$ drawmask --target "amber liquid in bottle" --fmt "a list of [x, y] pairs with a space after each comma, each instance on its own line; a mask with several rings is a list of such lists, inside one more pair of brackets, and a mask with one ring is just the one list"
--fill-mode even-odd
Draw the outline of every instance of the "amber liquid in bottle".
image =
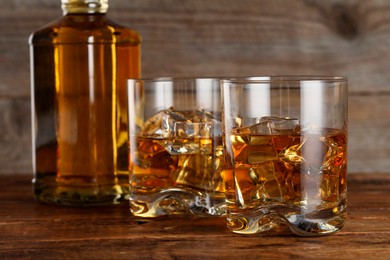
[[140, 37], [135, 31], [116, 24], [107, 18], [105, 13], [69, 13], [54, 23], [32, 34], [30, 38], [32, 78], [33, 153], [35, 195], [39, 201], [67, 205], [79, 205], [83, 206], [116, 203], [128, 195], [128, 149], [126, 79], [140, 77]]

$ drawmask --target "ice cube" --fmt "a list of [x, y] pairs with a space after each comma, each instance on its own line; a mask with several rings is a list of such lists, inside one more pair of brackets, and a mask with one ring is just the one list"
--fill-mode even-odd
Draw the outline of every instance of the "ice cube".
[[141, 136], [146, 136], [150, 137], [155, 136], [163, 136], [166, 134], [164, 129], [163, 128], [164, 123], [167, 116], [166, 112], [164, 111], [160, 111], [145, 121], [141, 130]]
[[[321, 137], [321, 141], [325, 143], [329, 148], [325, 156], [325, 160], [323, 164], [323, 169], [335, 170], [335, 168], [341, 168], [344, 166], [346, 158], [345, 157], [346, 153], [344, 143], [345, 145], [345, 139], [343, 140], [338, 140], [343, 143], [340, 144], [335, 140], [327, 136]], [[344, 137], [343, 135], [342, 138]]]
[[221, 113], [209, 111], [201, 110], [197, 110], [193, 111], [188, 111], [180, 112], [187, 121], [174, 121], [174, 127], [175, 135], [185, 137], [207, 137], [222, 136], [222, 132]]
[[258, 118], [248, 118], [236, 117], [234, 123], [233, 128], [242, 128], [246, 126], [254, 125], [259, 122]]
[[141, 136], [154, 137], [160, 138], [169, 137], [173, 135], [174, 122], [185, 122], [186, 118], [181, 114], [171, 109], [170, 109], [160, 111], [145, 121], [143, 127], [141, 131]]
[[234, 157], [235, 162], [239, 164], [254, 164], [261, 163], [265, 161], [276, 159], [279, 156], [273, 145], [272, 140], [272, 136], [268, 135], [236, 135], [238, 136], [233, 135], [232, 138]]
[[201, 137], [205, 138], [208, 137], [221, 136], [222, 134], [222, 129], [221, 122], [214, 120], [215, 121], [207, 122], [194, 123], [190, 122], [174, 122], [173, 127], [173, 136], [178, 137], [183, 137], [187, 138], [196, 137], [201, 138]]
[[285, 118], [268, 116], [260, 118], [259, 122], [269, 122], [272, 134], [293, 134], [299, 131], [299, 120], [295, 118], [291, 118], [287, 117]]
[[172, 178], [176, 183], [178, 185], [184, 185], [205, 190], [213, 190], [213, 183], [212, 181], [215, 170], [215, 161], [212, 155], [207, 155], [197, 154], [188, 155], [180, 156], [178, 165], [183, 166], [178, 168], [176, 172], [173, 173]]
[[[295, 189], [301, 201], [305, 206], [305, 210], [308, 212], [317, 208], [322, 202], [322, 200], [332, 200], [333, 196], [338, 196], [339, 173], [343, 170], [343, 166], [339, 166], [339, 161], [343, 161], [344, 153], [339, 151], [344, 149], [338, 145], [336, 141], [331, 138], [323, 131], [318, 131], [309, 133], [301, 132], [302, 136], [294, 138], [294, 142], [279, 154], [280, 160], [284, 162], [286, 169], [292, 166], [294, 174], [289, 178], [292, 185], [287, 185], [287, 188], [292, 191], [291, 187], [297, 187]], [[289, 176], [286, 176], [286, 181], [288, 180]], [[298, 185], [302, 185], [303, 189]], [[296, 181], [297, 177], [299, 181]]]
[[252, 201], [251, 196], [255, 187], [256, 187], [254, 184], [252, 178], [254, 177], [249, 175], [250, 167], [249, 169], [247, 165], [244, 165], [237, 167], [233, 170], [234, 174], [232, 176], [232, 181], [228, 184], [232, 187], [234, 187], [236, 204], [238, 208], [244, 209], [250, 206]]
[[278, 154], [274, 147], [272, 139], [270, 122], [261, 122], [256, 124], [245, 127], [233, 129], [232, 133], [232, 137], [233, 148], [235, 156], [235, 161], [241, 163], [248, 164], [252, 164], [261, 163], [268, 160], [272, 160], [277, 158]]
[[338, 146], [331, 139], [324, 137], [321, 133], [315, 134], [309, 133], [311, 134], [304, 134], [300, 137], [293, 138], [295, 141], [283, 150], [279, 155], [281, 160], [295, 166], [296, 167], [300, 167], [302, 173], [315, 174], [321, 174], [322, 170], [330, 165], [331, 161], [337, 153]]
[[213, 145], [213, 140], [209, 138], [172, 138], [174, 139], [169, 139], [165, 140], [164, 144], [166, 151], [168, 151], [171, 155], [190, 154], [210, 154], [212, 153]]
[[207, 111], [205, 110], [204, 112], [207, 117], [207, 118], [216, 120], [221, 122], [222, 120], [222, 112], [216, 111]]
[[133, 174], [132, 183], [142, 183], [150, 187], [151, 186], [154, 188], [161, 187], [169, 183], [172, 169], [177, 168], [177, 159], [169, 155], [165, 150], [158, 140], [154, 140], [150, 138], [146, 138], [140, 137], [137, 141], [137, 151], [130, 154], [132, 158], [131, 162], [132, 162], [131, 166], [133, 170]]
[[205, 127], [202, 136], [208, 136], [213, 137], [222, 136], [222, 116], [221, 112], [209, 111], [204, 111], [204, 119], [207, 127]]
[[247, 126], [233, 129], [232, 134], [237, 135], [269, 135], [273, 132], [271, 132], [272, 128], [272, 123], [268, 121], [263, 121], [265, 122], [261, 122]]
[[168, 152], [173, 155], [186, 154], [211, 154], [213, 147], [212, 138], [222, 136], [222, 127], [220, 119], [220, 114], [208, 111], [201, 110], [187, 111], [182, 111], [170, 110], [168, 111], [164, 111], [163, 115], [158, 118], [161, 122], [160, 124], [161, 128], [157, 131], [153, 128], [154, 133], [162, 132], [161, 136], [166, 138], [165, 143], [165, 147]]
[[[251, 169], [252, 175], [258, 177], [256, 186], [251, 195], [253, 199], [267, 201], [281, 201], [283, 198], [283, 194], [279, 180], [281, 174], [275, 166], [273, 161], [267, 161], [257, 165]], [[256, 184], [256, 182], [252, 183]]]

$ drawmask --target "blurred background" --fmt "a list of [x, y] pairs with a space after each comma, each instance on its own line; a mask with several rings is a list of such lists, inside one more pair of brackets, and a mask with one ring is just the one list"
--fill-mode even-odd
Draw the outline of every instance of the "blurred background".
[[[110, 0], [109, 17], [138, 31], [143, 36], [142, 59], [143, 77], [168, 76], [235, 76], [287, 74], [292, 75], [310, 74], [348, 76], [349, 83], [349, 173], [390, 173], [390, 45], [390, 1], [379, 0], [171, 0]], [[29, 34], [62, 15], [60, 0], [1, 0], [0, 17], [0, 174], [28, 174], [32, 173], [31, 154], [31, 125], [29, 51], [28, 40]]]

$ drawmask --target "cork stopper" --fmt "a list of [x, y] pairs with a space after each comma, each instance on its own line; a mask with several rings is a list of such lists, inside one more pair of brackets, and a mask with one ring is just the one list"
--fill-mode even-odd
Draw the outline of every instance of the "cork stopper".
[[62, 9], [64, 13], [64, 14], [75, 13], [106, 13], [108, 8], [108, 0], [61, 0], [62, 4]]

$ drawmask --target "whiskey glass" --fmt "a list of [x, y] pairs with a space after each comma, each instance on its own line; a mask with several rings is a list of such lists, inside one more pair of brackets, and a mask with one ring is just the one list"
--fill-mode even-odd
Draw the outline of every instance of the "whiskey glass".
[[150, 218], [162, 216], [177, 215], [206, 216], [219, 216], [225, 214], [225, 186], [221, 175], [224, 165], [222, 142], [221, 102], [220, 80], [209, 78], [158, 78], [154, 79], [128, 79], [129, 133], [130, 161], [130, 208], [133, 216]]
[[223, 177], [226, 182], [227, 207], [226, 211], [228, 228], [235, 233], [250, 234], [276, 229], [286, 224], [294, 234], [305, 236], [315, 236], [333, 233], [339, 230], [344, 226], [346, 218], [347, 128], [347, 79], [343, 77], [329, 77], [279, 76], [277, 77], [255, 77], [243, 79], [223, 80], [223, 125], [226, 168], [223, 173]]

